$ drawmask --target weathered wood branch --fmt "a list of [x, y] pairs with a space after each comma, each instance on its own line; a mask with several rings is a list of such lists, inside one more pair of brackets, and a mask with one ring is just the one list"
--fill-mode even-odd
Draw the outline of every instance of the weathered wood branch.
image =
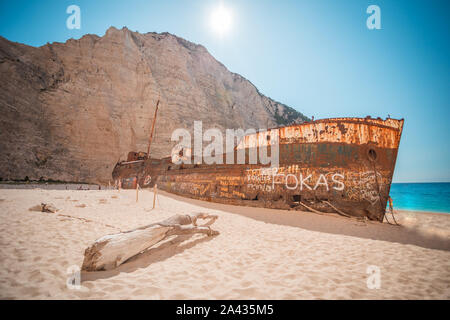
[[[210, 227], [218, 217], [214, 215], [210, 215], [202, 213], [191, 215], [175, 215], [163, 221], [125, 232], [105, 236], [97, 240], [89, 247], [85, 250], [82, 270], [87, 271], [111, 270], [117, 267], [132, 257], [146, 250], [171, 236], [176, 235], [197, 234], [195, 233], [205, 234], [209, 236], [214, 236], [219, 234], [219, 232], [211, 229]], [[197, 222], [200, 218], [208, 220], [205, 224], [198, 226]]]

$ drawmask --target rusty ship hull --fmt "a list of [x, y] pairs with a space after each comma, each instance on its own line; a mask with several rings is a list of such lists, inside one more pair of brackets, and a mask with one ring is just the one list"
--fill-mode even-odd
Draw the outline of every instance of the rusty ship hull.
[[[115, 167], [112, 175], [115, 182], [123, 188], [152, 187], [157, 183], [158, 188], [171, 193], [202, 200], [232, 204], [307, 211], [335, 213], [357, 217], [364, 217], [372, 220], [383, 221], [398, 152], [404, 121], [389, 118], [385, 120], [369, 118], [343, 118], [325, 119], [263, 131], [244, 137], [235, 149], [233, 156], [236, 160], [240, 151], [244, 151], [246, 164], [184, 164], [174, 165], [171, 157], [160, 159], [140, 159], [119, 163]], [[249, 156], [253, 151], [263, 148], [271, 149], [270, 136], [278, 136], [279, 160], [277, 166], [256, 164], [249, 164]], [[223, 155], [224, 163], [227, 155]]]

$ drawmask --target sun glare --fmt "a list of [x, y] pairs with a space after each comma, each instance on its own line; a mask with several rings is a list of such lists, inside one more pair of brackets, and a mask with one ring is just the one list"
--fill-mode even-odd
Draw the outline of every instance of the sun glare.
[[221, 36], [223, 36], [229, 32], [232, 26], [232, 14], [230, 10], [221, 4], [221, 5], [213, 10], [210, 19], [210, 23], [212, 28], [214, 32]]

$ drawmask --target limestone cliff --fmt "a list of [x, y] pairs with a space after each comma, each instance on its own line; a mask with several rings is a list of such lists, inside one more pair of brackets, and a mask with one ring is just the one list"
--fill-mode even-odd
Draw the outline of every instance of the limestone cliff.
[[11, 42], [0, 36], [0, 179], [40, 178], [67, 181], [104, 182], [110, 180], [112, 168], [119, 159], [125, 159], [128, 151], [145, 151], [156, 101], [160, 95], [161, 100], [152, 152], [153, 157], [169, 156], [172, 145], [170, 138], [172, 131], [177, 128], [192, 128], [194, 119], [203, 121], [204, 129], [212, 127], [225, 128], [264, 128], [305, 121], [305, 117], [296, 111], [263, 95], [245, 78], [228, 70], [211, 56], [205, 48], [168, 33], [152, 33], [142, 34], [124, 29], [109, 28], [103, 37], [88, 34], [78, 40], [69, 40], [65, 43], [53, 43], [37, 48]]

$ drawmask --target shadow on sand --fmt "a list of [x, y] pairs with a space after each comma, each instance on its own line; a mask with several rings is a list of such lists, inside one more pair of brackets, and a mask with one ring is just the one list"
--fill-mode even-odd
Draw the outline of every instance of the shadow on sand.
[[437, 235], [427, 234], [417, 229], [410, 228], [371, 221], [363, 222], [332, 214], [324, 216], [309, 212], [272, 209], [253, 207], [247, 207], [202, 201], [183, 197], [158, 190], [161, 195], [177, 200], [190, 203], [205, 208], [223, 211], [244, 216], [256, 220], [268, 223], [296, 227], [312, 231], [351, 236], [367, 239], [386, 241], [403, 244], [409, 244], [431, 249], [450, 251], [450, 238]]
[[[238, 214], [255, 220], [267, 223], [296, 227], [311, 231], [350, 236], [374, 240], [386, 241], [395, 243], [415, 245], [424, 248], [450, 251], [450, 239], [436, 235], [425, 234], [415, 229], [375, 222], [362, 222], [332, 214], [324, 216], [308, 212], [271, 209], [254, 207], [247, 207], [208, 202], [187, 198], [160, 191], [158, 192], [163, 195], [172, 199], [193, 204], [205, 208], [223, 211], [234, 214]], [[131, 258], [126, 262], [114, 270], [94, 272], [81, 272], [81, 281], [94, 281], [98, 279], [106, 279], [117, 275], [122, 272], [129, 273], [148, 266], [153, 263], [163, 261], [184, 251], [194, 247], [198, 244], [212, 240], [214, 237], [191, 235], [182, 235], [168, 240], [153, 248]]]

